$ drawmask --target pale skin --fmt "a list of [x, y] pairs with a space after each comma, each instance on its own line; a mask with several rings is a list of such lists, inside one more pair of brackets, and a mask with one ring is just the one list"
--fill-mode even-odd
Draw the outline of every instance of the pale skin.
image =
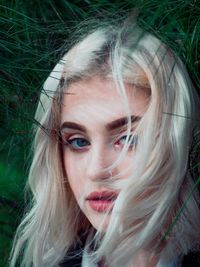
[[[126, 111], [120, 96], [112, 79], [107, 79], [97, 76], [92, 78], [78, 81], [71, 84], [67, 90], [67, 94], [63, 96], [61, 115], [61, 125], [63, 138], [66, 143], [63, 147], [64, 164], [67, 176], [71, 189], [80, 208], [93, 227], [97, 230], [102, 219], [103, 214], [93, 210], [84, 199], [93, 191], [106, 190], [106, 188], [98, 188], [97, 181], [110, 177], [110, 172], [106, 171], [102, 171], [102, 169], [110, 166], [117, 158], [123, 146], [126, 135], [126, 130], [122, 131], [122, 127], [119, 127], [119, 119], [126, 117]], [[134, 135], [134, 130], [137, 124], [147, 109], [149, 101], [149, 91], [131, 85], [127, 85], [126, 90], [131, 109], [131, 115], [137, 118], [132, 124], [132, 135]], [[154, 256], [152, 260], [146, 252], [141, 252], [137, 259], [137, 266], [144, 267], [155, 267], [157, 261]], [[125, 160], [112, 171], [113, 176], [127, 168], [134, 152], [134, 148], [127, 153]]]

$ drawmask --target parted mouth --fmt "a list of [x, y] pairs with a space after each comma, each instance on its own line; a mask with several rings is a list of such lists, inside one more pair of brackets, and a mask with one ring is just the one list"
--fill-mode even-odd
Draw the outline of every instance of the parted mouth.
[[91, 202], [91, 200], [95, 201], [100, 200], [113, 201], [117, 198], [118, 194], [116, 192], [110, 191], [97, 191], [93, 192], [90, 194], [89, 195], [86, 199], [86, 200], [90, 200]]

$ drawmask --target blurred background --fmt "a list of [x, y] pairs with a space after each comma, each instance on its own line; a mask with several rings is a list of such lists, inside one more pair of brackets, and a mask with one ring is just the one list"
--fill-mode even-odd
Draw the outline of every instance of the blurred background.
[[34, 114], [43, 83], [56, 63], [73, 42], [72, 33], [85, 21], [95, 19], [97, 23], [105, 18], [112, 20], [121, 19], [127, 16], [133, 8], [138, 14], [139, 25], [158, 36], [171, 47], [181, 58], [187, 67], [196, 90], [200, 93], [200, 80], [199, 76], [200, 56], [200, 45], [199, 41], [200, 33], [200, 5], [198, 0], [122, 0], [112, 2], [100, 0], [76, 0], [72, 1], [60, 0], [27, 0], [0, 0], [0, 95], [0, 267], [6, 266], [13, 236], [23, 214], [27, 201], [24, 197], [25, 187], [31, 160], [32, 126], [35, 122]]

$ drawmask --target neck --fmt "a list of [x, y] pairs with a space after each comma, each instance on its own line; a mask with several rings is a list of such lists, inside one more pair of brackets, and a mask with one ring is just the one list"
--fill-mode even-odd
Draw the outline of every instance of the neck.
[[[127, 266], [130, 267], [156, 267], [157, 264], [159, 259], [159, 256], [153, 255], [145, 251], [142, 251], [137, 254], [138, 255], [134, 258], [134, 262], [132, 262]], [[108, 267], [105, 263], [105, 262], [106, 261], [102, 260], [98, 263], [98, 267]]]
[[134, 262], [131, 262], [129, 266], [128, 264], [128, 267], [133, 267], [137, 266], [144, 267], [156, 267], [157, 264], [159, 259], [159, 256], [154, 254], [150, 254], [149, 252], [144, 251], [140, 251], [136, 256], [135, 258], [134, 256]]

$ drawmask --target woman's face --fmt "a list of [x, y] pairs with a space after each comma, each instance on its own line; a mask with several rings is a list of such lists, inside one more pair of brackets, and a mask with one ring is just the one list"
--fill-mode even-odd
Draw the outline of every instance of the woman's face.
[[86, 80], [82, 80], [71, 84], [67, 90], [67, 94], [64, 94], [61, 113], [61, 129], [63, 141], [63, 146], [64, 164], [67, 176], [71, 189], [80, 208], [95, 229], [99, 228], [102, 218], [106, 211], [111, 211], [115, 199], [118, 193], [99, 185], [98, 181], [107, 179], [111, 176], [119, 175], [120, 179], [125, 179], [127, 175], [120, 175], [120, 173], [126, 170], [132, 159], [137, 139], [134, 135], [134, 130], [147, 108], [149, 101], [149, 95], [147, 91], [127, 85], [126, 91], [131, 108], [132, 122], [132, 141], [131, 146], [122, 162], [111, 171], [103, 170], [111, 165], [117, 159], [126, 139], [127, 122], [126, 118], [127, 114], [121, 98], [113, 81], [96, 76]]

